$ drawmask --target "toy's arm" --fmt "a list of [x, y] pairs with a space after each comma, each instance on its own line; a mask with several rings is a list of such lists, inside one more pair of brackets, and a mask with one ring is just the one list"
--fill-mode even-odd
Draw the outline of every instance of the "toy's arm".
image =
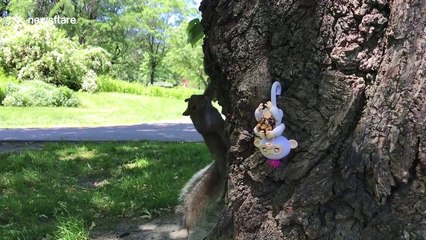
[[276, 107], [274, 107], [270, 109], [269, 110], [277, 123], [281, 123], [282, 121], [283, 115], [283, 111], [280, 109]]
[[283, 134], [285, 127], [284, 123], [282, 123], [277, 126], [271, 131], [267, 131], [266, 136], [267, 139], [270, 139], [275, 137], [280, 136]]
[[261, 120], [263, 113], [262, 111], [263, 107], [262, 109], [262, 104], [258, 105], [260, 106], [255, 110], [255, 117], [258, 122]]

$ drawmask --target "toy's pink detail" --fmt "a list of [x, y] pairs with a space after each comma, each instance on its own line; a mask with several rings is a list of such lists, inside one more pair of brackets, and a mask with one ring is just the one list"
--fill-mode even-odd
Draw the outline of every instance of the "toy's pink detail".
[[267, 161], [269, 165], [270, 166], [274, 168], [277, 168], [281, 166], [281, 160], [272, 160], [270, 159]]

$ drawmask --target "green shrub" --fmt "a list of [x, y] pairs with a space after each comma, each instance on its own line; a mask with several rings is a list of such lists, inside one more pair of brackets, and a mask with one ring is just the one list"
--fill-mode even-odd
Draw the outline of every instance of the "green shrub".
[[135, 82], [130, 82], [119, 80], [112, 79], [110, 76], [99, 76], [98, 79], [98, 91], [103, 92], [116, 92], [127, 93], [145, 96], [163, 97], [179, 99], [184, 99], [189, 97], [193, 94], [200, 94], [203, 92], [200, 90], [193, 89], [181, 87], [171, 88], [166, 88], [155, 86], [145, 86], [139, 83]]
[[6, 75], [6, 74], [3, 68], [1, 66], [0, 68], [0, 84], [3, 83], [3, 84], [6, 83], [11, 82], [18, 83], [18, 81], [15, 76], [10, 75]]
[[78, 91], [81, 87], [84, 76], [91, 70], [98, 74], [108, 71], [110, 64], [110, 56], [108, 52], [101, 48], [88, 46], [85, 48], [76, 42], [72, 41], [66, 37], [64, 32], [56, 28], [53, 24], [46, 22], [31, 25], [22, 19], [9, 17], [0, 20], [0, 66], [3, 66], [6, 72], [17, 76], [19, 80], [26, 81], [38, 80], [54, 84], [58, 86], [65, 86]]
[[0, 105], [6, 95], [6, 85], [9, 83], [18, 83], [18, 81], [15, 77], [11, 76], [7, 76], [4, 71], [3, 68], [0, 67]]
[[5, 87], [0, 83], [0, 103], [3, 101], [6, 95], [5, 91]]
[[17, 106], [21, 107], [30, 106], [54, 106], [75, 107], [80, 104], [77, 98], [74, 96], [73, 91], [66, 87], [60, 87], [58, 88], [54, 86], [41, 81], [30, 81], [19, 85], [14, 83], [7, 83], [5, 90], [5, 96], [2, 102], [3, 106]]

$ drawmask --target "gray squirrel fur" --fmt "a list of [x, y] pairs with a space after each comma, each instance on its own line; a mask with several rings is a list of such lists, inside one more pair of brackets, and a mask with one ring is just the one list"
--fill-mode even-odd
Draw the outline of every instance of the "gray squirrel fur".
[[224, 133], [224, 121], [217, 109], [212, 106], [209, 98], [203, 95], [192, 95], [190, 98], [185, 100], [189, 104], [183, 115], [190, 116], [195, 128], [202, 136], [214, 160], [213, 162], [193, 175], [181, 191], [179, 199], [180, 203], [175, 211], [182, 215], [182, 223], [184, 228], [192, 229], [200, 218], [208, 201], [219, 198], [224, 190], [226, 178], [226, 158], [228, 146]]

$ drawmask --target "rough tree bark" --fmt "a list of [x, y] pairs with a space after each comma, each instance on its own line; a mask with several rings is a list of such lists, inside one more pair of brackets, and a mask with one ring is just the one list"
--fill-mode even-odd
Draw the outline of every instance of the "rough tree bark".
[[[202, 24], [206, 35], [204, 46], [206, 70], [212, 82], [212, 88], [227, 117], [227, 133], [231, 142], [229, 157], [229, 175], [226, 205], [218, 224], [207, 239], [345, 239], [426, 239], [426, 1], [422, 0], [240, 0], [236, 1], [218, 0], [203, 0], [200, 8], [203, 14]], [[284, 90], [277, 105], [284, 110], [285, 136], [295, 139], [301, 144], [279, 169], [273, 170], [265, 164], [265, 159], [253, 145], [254, 111], [258, 104], [269, 99], [270, 86], [274, 80], [280, 81]]]

